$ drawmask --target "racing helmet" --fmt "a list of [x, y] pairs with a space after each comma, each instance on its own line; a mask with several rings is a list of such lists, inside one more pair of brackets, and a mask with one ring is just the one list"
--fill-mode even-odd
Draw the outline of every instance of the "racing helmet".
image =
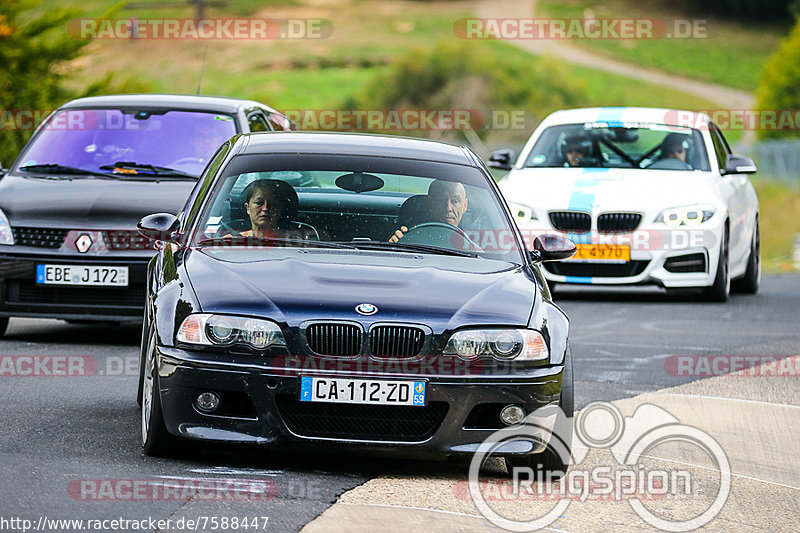
[[588, 158], [593, 157], [593, 149], [591, 140], [586, 135], [580, 134], [573, 134], [569, 135], [566, 135], [561, 143], [560, 150], [561, 157], [566, 161], [568, 152], [577, 150], [582, 153], [584, 158]]
[[682, 149], [686, 151], [687, 159], [688, 159], [691, 146], [690, 139], [687, 135], [679, 133], [669, 133], [662, 141], [660, 149], [662, 158], [675, 151]]

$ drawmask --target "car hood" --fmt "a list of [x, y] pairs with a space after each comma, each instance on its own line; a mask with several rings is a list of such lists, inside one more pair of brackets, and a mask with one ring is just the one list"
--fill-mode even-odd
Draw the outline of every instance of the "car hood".
[[[537, 284], [518, 266], [498, 261], [437, 256], [426, 254], [352, 254], [342, 253], [305, 258], [302, 250], [293, 250], [283, 258], [245, 262], [224, 261], [201, 252], [191, 252], [186, 260], [186, 269], [202, 311], [268, 317], [294, 328], [305, 320], [322, 318], [359, 321], [364, 324], [389, 320], [428, 324], [437, 332], [466, 325], [491, 324], [526, 326], [531, 315]], [[378, 312], [371, 316], [362, 316], [354, 309], [363, 302], [377, 306]], [[477, 269], [470, 267], [470, 262], [479, 264]]]
[[507, 201], [527, 205], [541, 211], [564, 210], [577, 210], [597, 213], [612, 211], [654, 212], [666, 208], [701, 203], [716, 203], [719, 178], [708, 172], [669, 171], [665, 170], [603, 169], [542, 169], [515, 169], [498, 184]]
[[139, 181], [107, 179], [87, 177], [52, 179], [33, 178], [9, 175], [0, 180], [0, 207], [9, 219], [12, 226], [25, 227], [51, 227], [97, 229], [122, 229], [135, 228], [137, 223], [143, 216], [158, 212], [179, 213], [196, 181], [192, 180], [146, 180]]

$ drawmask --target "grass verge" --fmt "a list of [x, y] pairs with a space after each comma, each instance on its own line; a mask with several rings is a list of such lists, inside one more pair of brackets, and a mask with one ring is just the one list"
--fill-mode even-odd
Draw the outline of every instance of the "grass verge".
[[657, 2], [639, 3], [628, 0], [606, 0], [602, 5], [584, 0], [569, 0], [565, 1], [543, 0], [537, 3], [537, 17], [574, 18], [584, 18], [591, 13], [597, 19], [621, 18], [656, 19], [665, 23], [668, 28], [673, 26], [674, 19], [704, 23], [705, 37], [660, 39], [610, 39], [574, 40], [570, 43], [598, 53], [636, 64], [700, 80], [708, 81], [735, 88], [752, 91], [756, 88], [759, 74], [767, 58], [790, 29], [791, 20], [785, 25], [745, 25], [731, 21], [715, 20], [674, 11]]
[[795, 270], [792, 257], [795, 239], [800, 233], [800, 184], [791, 185], [763, 179], [754, 182], [760, 205], [760, 231], [763, 268], [769, 272], [790, 272]]

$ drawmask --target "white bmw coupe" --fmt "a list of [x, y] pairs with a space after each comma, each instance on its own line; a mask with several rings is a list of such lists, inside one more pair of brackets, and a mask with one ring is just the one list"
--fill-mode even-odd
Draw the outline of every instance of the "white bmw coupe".
[[512, 150], [500, 150], [492, 154], [488, 166], [510, 171], [498, 184], [520, 229], [532, 238], [539, 233], [562, 233], [575, 242], [579, 250], [572, 260], [544, 264], [543, 271], [551, 285], [561, 283], [611, 285], [632, 284], [656, 284], [665, 288], [699, 288], [710, 301], [726, 301], [731, 290], [756, 294], [761, 277], [758, 199], [747, 175], [757, 170], [751, 158], [733, 154], [721, 131], [706, 114], [666, 109], [619, 107], [562, 110], [549, 115], [534, 132], [514, 164]]

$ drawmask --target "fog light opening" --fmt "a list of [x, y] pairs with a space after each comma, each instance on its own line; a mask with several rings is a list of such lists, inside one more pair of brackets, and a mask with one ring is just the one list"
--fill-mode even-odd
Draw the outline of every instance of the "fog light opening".
[[524, 409], [518, 405], [512, 404], [504, 407], [500, 412], [500, 421], [506, 425], [515, 425], [520, 423], [524, 420], [526, 413]]
[[219, 407], [220, 403], [220, 399], [219, 395], [213, 392], [203, 392], [196, 397], [195, 405], [201, 412], [210, 413], [216, 411]]

